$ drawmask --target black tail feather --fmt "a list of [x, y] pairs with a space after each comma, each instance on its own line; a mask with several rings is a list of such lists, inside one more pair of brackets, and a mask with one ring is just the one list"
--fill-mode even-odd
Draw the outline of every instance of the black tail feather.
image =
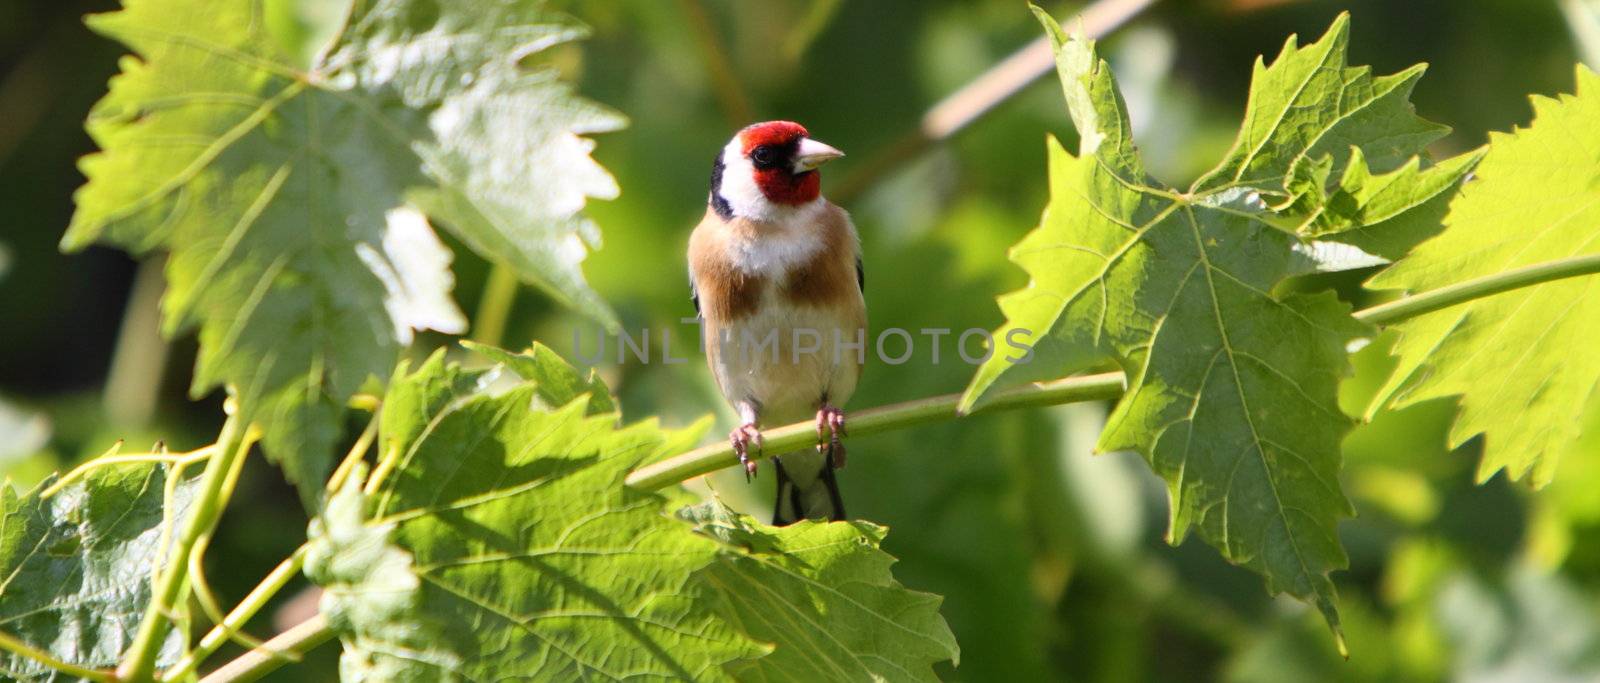
[[[843, 522], [847, 516], [839, 489], [831, 453], [826, 455], [818, 475], [807, 489], [802, 489], [786, 471], [779, 457], [772, 458], [777, 483], [772, 524], [776, 526], [785, 526], [807, 518], [808, 506], [812, 513], [809, 517]], [[818, 494], [825, 494], [824, 509], [818, 509]]]
[[831, 521], [844, 521], [848, 518], [837, 482], [833, 456], [830, 452], [828, 459], [828, 464], [822, 469], [821, 478], [825, 485], [831, 502]]

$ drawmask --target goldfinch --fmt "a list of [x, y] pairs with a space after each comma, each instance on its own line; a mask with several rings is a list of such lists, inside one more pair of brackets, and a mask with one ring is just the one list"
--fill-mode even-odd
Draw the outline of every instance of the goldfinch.
[[846, 519], [834, 471], [844, 465], [846, 422], [842, 408], [855, 389], [866, 354], [866, 314], [860, 240], [848, 213], [821, 196], [818, 167], [843, 155], [839, 150], [810, 138], [806, 128], [789, 121], [772, 121], [744, 127], [720, 150], [714, 162], [707, 211], [689, 239], [688, 265], [694, 305], [700, 320], [708, 364], [720, 390], [742, 422], [728, 437], [750, 477], [758, 470], [750, 450], [762, 448], [761, 428], [815, 418], [818, 447], [773, 457], [778, 487], [772, 523], [782, 526], [803, 519]]

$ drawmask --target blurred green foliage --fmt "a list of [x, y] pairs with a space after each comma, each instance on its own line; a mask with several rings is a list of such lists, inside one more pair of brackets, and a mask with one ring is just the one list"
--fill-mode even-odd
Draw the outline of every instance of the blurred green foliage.
[[[1600, 675], [1600, 495], [1600, 428], [1562, 462], [1553, 486], [1537, 494], [1499, 479], [1473, 484], [1478, 443], [1445, 448], [1452, 403], [1444, 399], [1381, 414], [1345, 439], [1344, 485], [1359, 513], [1339, 526], [1352, 568], [1335, 574], [1352, 657], [1341, 661], [1312, 609], [1264, 594], [1261, 581], [1192, 539], [1174, 550], [1163, 543], [1166, 500], [1160, 484], [1131, 454], [1088, 455], [1104, 411], [1089, 405], [984, 417], [855, 440], [841, 483], [853, 514], [891, 527], [883, 549], [900, 559], [894, 575], [908, 587], [946, 596], [943, 612], [962, 647], [961, 667], [940, 674], [956, 680], [1591, 680]], [[1036, 22], [1016, 0], [777, 0], [555, 0], [594, 29], [593, 39], [556, 51], [582, 94], [629, 115], [630, 128], [601, 136], [595, 157], [618, 178], [622, 196], [590, 207], [606, 246], [587, 260], [584, 272], [628, 328], [671, 329], [683, 365], [604, 362], [599, 369], [631, 420], [654, 414], [679, 427], [710, 411], [731, 420], [689, 344], [694, 333], [681, 253], [703, 207], [712, 155], [746, 119], [791, 118], [851, 156], [828, 168], [826, 193], [914, 126], [927, 107], [1040, 34]], [[221, 421], [220, 397], [187, 400], [195, 342], [154, 337], [151, 300], [134, 294], [136, 265], [121, 253], [97, 248], [69, 258], [55, 251], [81, 180], [73, 162], [93, 149], [81, 125], [123, 50], [83, 29], [81, 14], [110, 9], [108, 1], [0, 1], [0, 236], [12, 259], [0, 293], [0, 389], [13, 408], [0, 417], [0, 469], [24, 487], [118, 440], [191, 448], [212, 440]], [[1456, 128], [1433, 151], [1443, 159], [1529, 119], [1527, 94], [1571, 91], [1572, 64], [1581, 55], [1556, 0], [1168, 0], [1141, 15], [1102, 43], [1127, 96], [1136, 136], [1154, 176], [1185, 185], [1232, 143], [1256, 55], [1274, 54], [1290, 32], [1314, 38], [1344, 9], [1354, 15], [1351, 58], [1383, 74], [1430, 62], [1413, 98], [1421, 115]], [[1001, 319], [992, 297], [1027, 281], [1004, 252], [1035, 224], [1046, 199], [1044, 135], [1075, 139], [1055, 82], [1046, 78], [947, 142], [913, 158], [846, 203], [863, 233], [872, 328], [996, 327]], [[235, 600], [303, 539], [305, 516], [279, 471], [253, 460], [209, 554], [212, 584], [225, 600]], [[940, 364], [868, 365], [852, 408], [960, 390], [972, 373], [946, 336]], [[526, 289], [516, 301], [504, 345], [540, 340], [571, 358], [574, 329], [592, 350], [595, 327]], [[1343, 409], [1358, 416], [1391, 367], [1382, 338], [1357, 355], [1359, 375], [1344, 386]], [[706, 482], [731, 503], [761, 515], [771, 482], [723, 473]], [[454, 242], [460, 308], [476, 311], [489, 268]], [[280, 681], [334, 676], [333, 648], [323, 648], [314, 667], [280, 673]], [[1357, 274], [1332, 277], [1344, 296], [1368, 304]], [[136, 391], [106, 392], [118, 372], [141, 378]], [[420, 357], [447, 340], [423, 334], [413, 352]], [[731, 66], [724, 78], [707, 63], [713, 51]], [[1051, 14], [1067, 17], [1075, 6], [1047, 1]], [[27, 437], [26, 455], [7, 452]]]

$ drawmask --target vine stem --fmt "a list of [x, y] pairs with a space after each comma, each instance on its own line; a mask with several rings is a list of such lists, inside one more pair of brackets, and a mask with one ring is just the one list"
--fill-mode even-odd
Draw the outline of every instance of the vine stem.
[[334, 638], [335, 634], [322, 615], [317, 614], [273, 638], [262, 649], [252, 650], [229, 662], [201, 679], [199, 683], [241, 683], [258, 679], [286, 663], [285, 655], [297, 657]]
[[247, 447], [247, 419], [240, 410], [227, 418], [217, 441], [217, 449], [208, 462], [202, 477], [200, 493], [157, 582], [156, 588], [134, 639], [117, 671], [117, 680], [135, 683], [148, 683], [153, 680], [154, 664], [168, 629], [170, 618], [183, 596], [187, 577], [188, 559], [197, 542], [213, 530], [232, 492], [226, 485], [234, 463]]
[[[163, 674], [162, 681], [177, 681], [185, 679], [208, 657], [229, 640], [230, 634], [237, 632], [255, 616], [288, 582], [298, 575], [305, 562], [305, 546], [302, 546], [264, 578], [225, 618], [203, 637], [197, 646]], [[262, 647], [269, 652], [277, 652], [270, 642]]]
[[[1564, 259], [1511, 270], [1431, 290], [1355, 312], [1352, 317], [1372, 325], [1390, 325], [1455, 305], [1513, 290], [1565, 278], [1600, 273], [1600, 254]], [[1121, 372], [1067, 378], [1002, 390], [982, 409], [988, 411], [1120, 398], [1126, 379]], [[626, 484], [637, 489], [655, 490], [739, 463], [729, 443], [722, 441], [636, 469], [626, 477]], [[952, 420], [961, 416], [957, 409], [961, 393], [926, 398], [863, 410], [851, 415], [850, 431], [860, 436], [926, 423]], [[766, 443], [758, 457], [801, 449], [816, 444], [815, 424], [809, 421], [762, 431]]]
[[474, 340], [491, 345], [501, 344], [519, 287], [516, 273], [508, 266], [499, 262], [494, 262], [485, 285], [478, 309], [473, 319], [472, 335]]
[[[1075, 402], [1114, 399], [1122, 394], [1124, 387], [1123, 373], [1105, 373], [1064, 379], [1003, 390], [997, 393], [987, 409], [1006, 409], [1047, 406]], [[851, 414], [849, 428], [851, 435], [862, 436], [927, 423], [956, 419], [961, 393], [954, 393], [862, 410]], [[739, 463], [730, 445], [723, 442], [706, 446], [675, 457], [642, 467], [627, 475], [626, 484], [639, 489], [656, 489]], [[813, 446], [817, 440], [815, 423], [808, 421], [763, 431], [764, 444], [762, 458], [767, 452], [782, 453]]]
[[1357, 312], [1355, 318], [1376, 325], [1389, 325], [1465, 302], [1520, 288], [1571, 277], [1600, 273], [1600, 253], [1536, 264], [1470, 280], [1402, 298]]

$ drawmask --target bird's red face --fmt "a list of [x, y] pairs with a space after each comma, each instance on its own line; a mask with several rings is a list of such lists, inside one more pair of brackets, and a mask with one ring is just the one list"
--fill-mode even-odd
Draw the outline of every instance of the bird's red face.
[[793, 161], [801, 143], [808, 134], [805, 128], [793, 122], [775, 121], [748, 126], [737, 135], [744, 154], [752, 163], [756, 185], [768, 200], [777, 204], [796, 205], [812, 201], [820, 195], [820, 175], [814, 170], [796, 171]]
[[806, 129], [799, 124], [787, 121], [773, 121], [751, 125], [741, 130], [719, 155], [713, 174], [712, 205], [725, 219], [735, 215], [763, 219], [781, 211], [782, 207], [804, 206], [820, 197], [820, 178], [816, 169], [828, 161], [844, 155], [836, 149], [810, 138]]

